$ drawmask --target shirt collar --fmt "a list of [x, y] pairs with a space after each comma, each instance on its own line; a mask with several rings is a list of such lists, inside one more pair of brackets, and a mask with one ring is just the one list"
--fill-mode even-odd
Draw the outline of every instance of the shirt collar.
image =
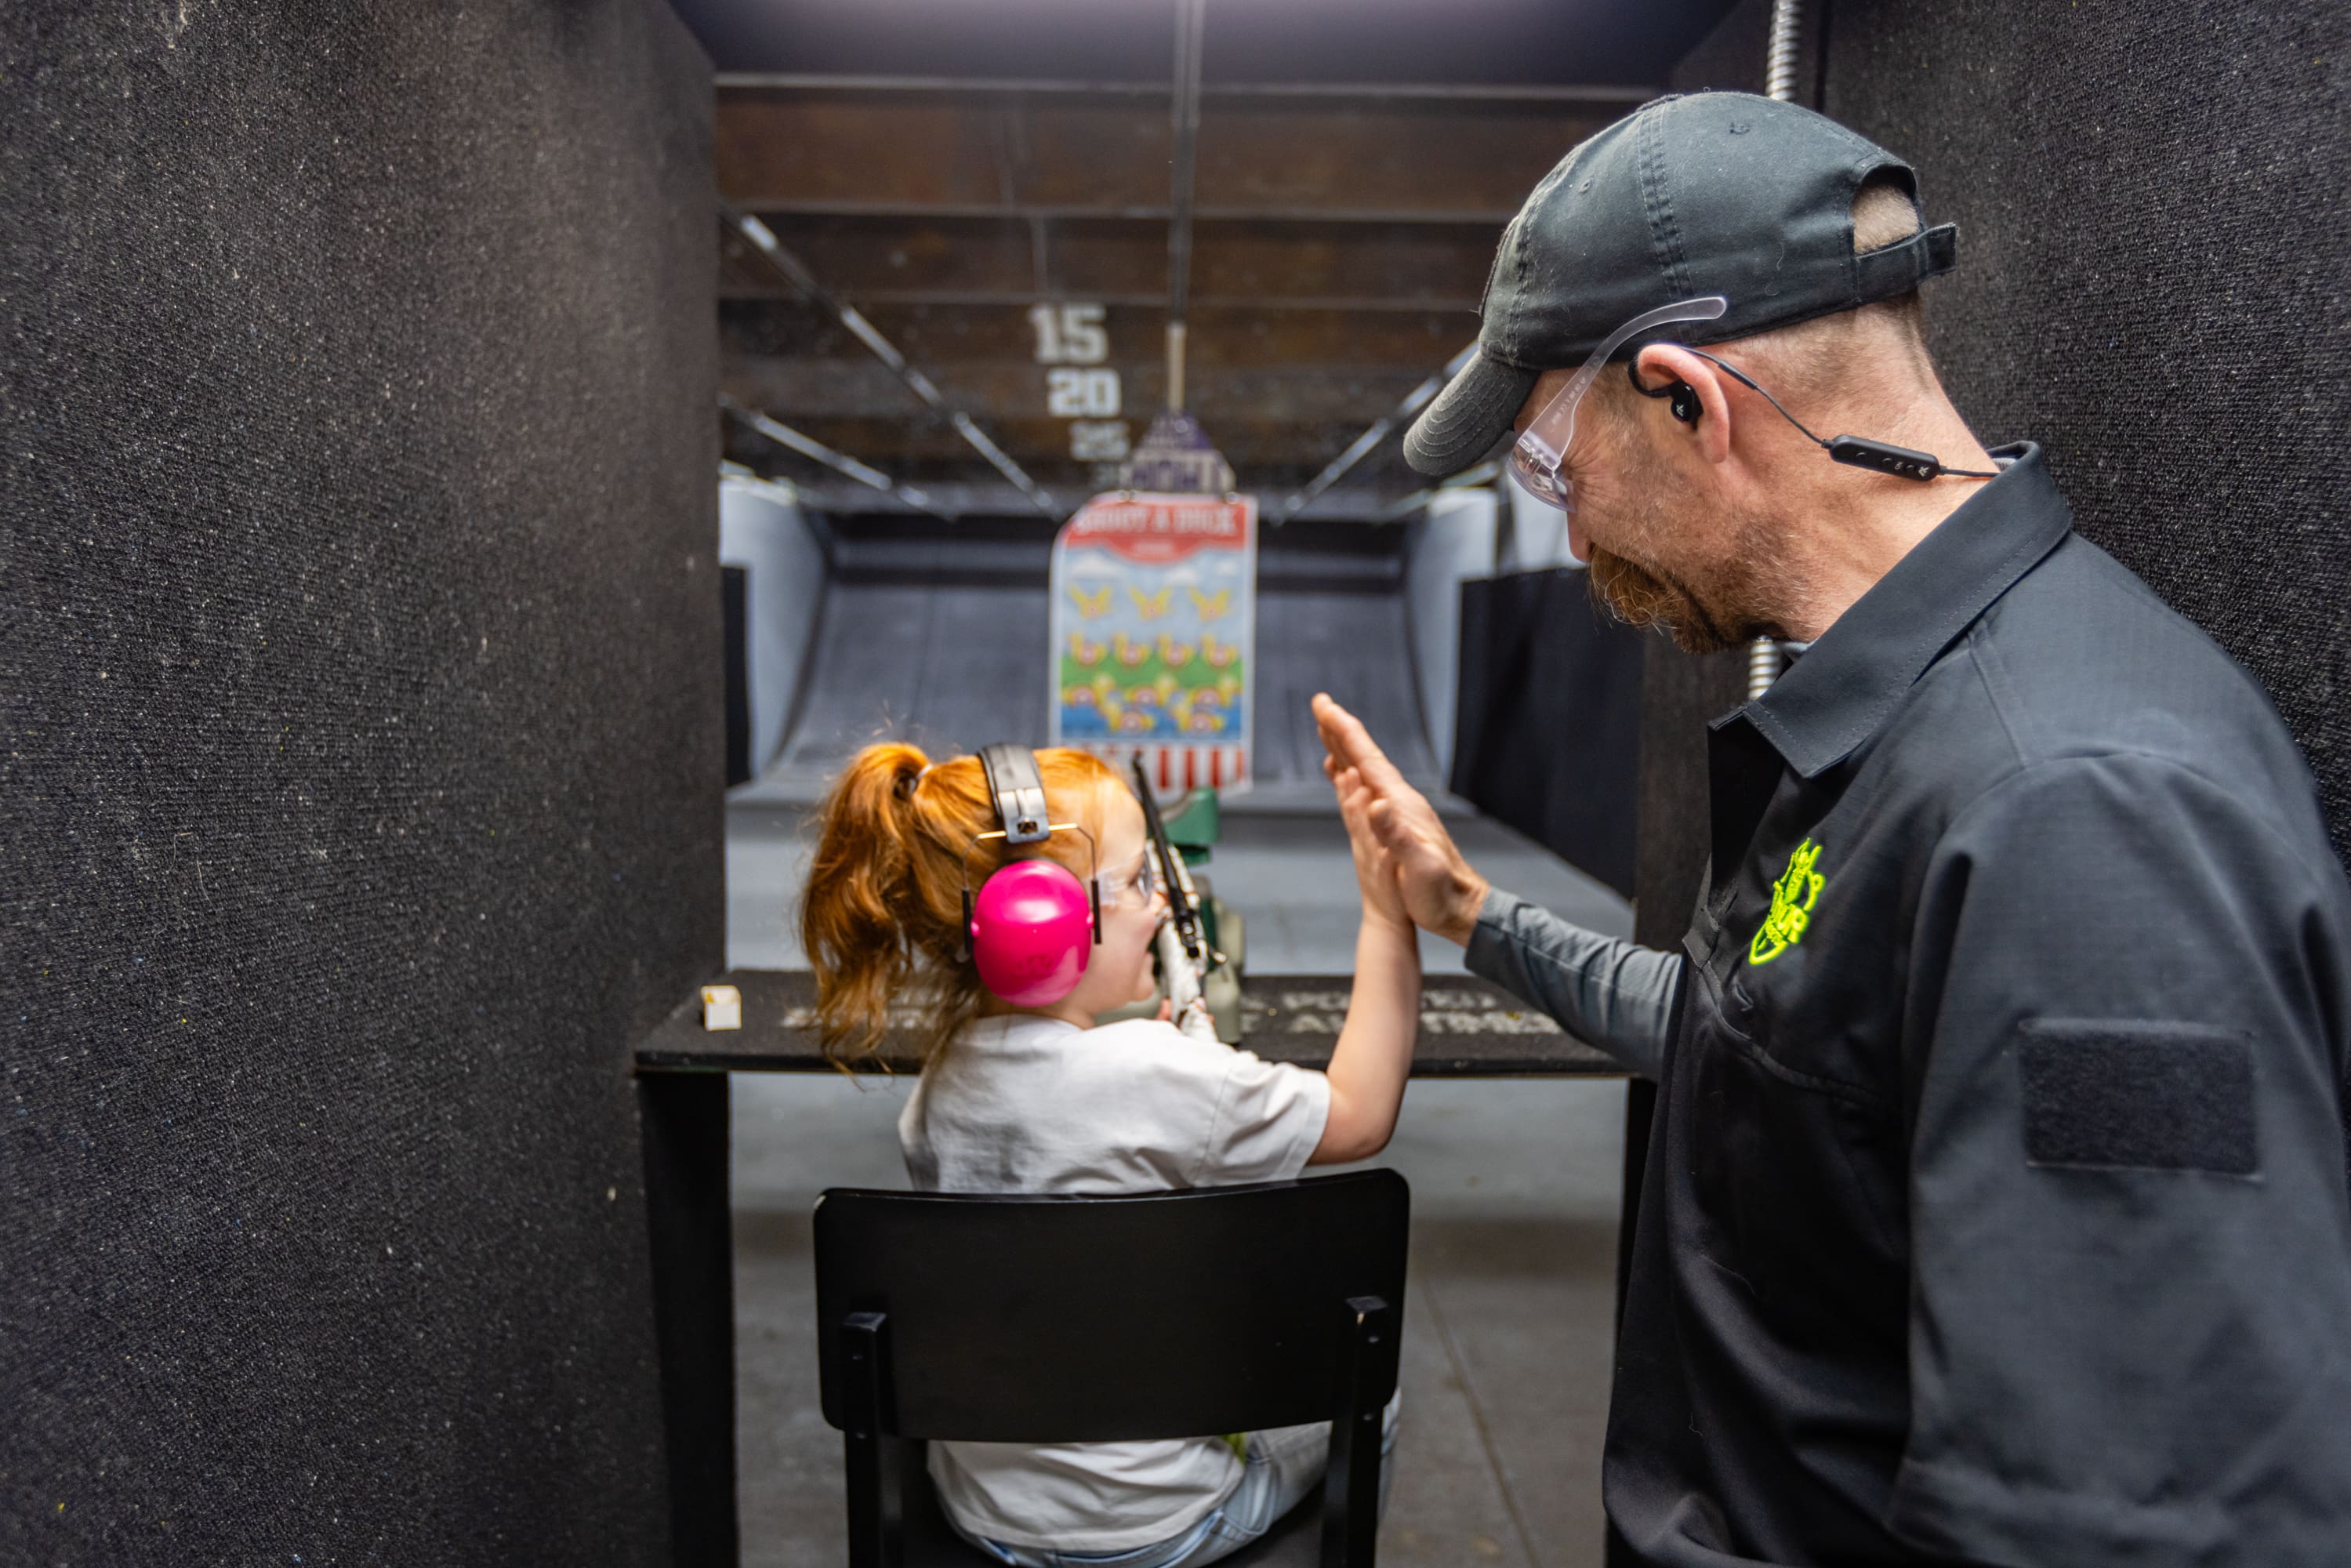
[[2001, 595], [2060, 543], [2071, 530], [2070, 510], [2050, 478], [2037, 444], [2021, 443], [1992, 452], [2013, 460], [1933, 529], [1843, 614], [1765, 694], [1714, 723], [1716, 731], [1743, 721], [1756, 731], [1798, 775], [1812, 779], [1846, 758], [1882, 725], [1934, 660]]

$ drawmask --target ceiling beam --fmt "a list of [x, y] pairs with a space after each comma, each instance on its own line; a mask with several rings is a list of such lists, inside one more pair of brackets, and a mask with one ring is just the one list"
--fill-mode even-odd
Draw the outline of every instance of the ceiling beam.
[[[1176, 215], [1171, 206], [1149, 204], [1059, 204], [998, 202], [970, 203], [873, 200], [769, 199], [753, 204], [762, 216], [826, 216], [924, 219], [996, 218], [1047, 223], [1071, 219], [1105, 218], [1167, 224]], [[1319, 208], [1197, 204], [1191, 209], [1194, 219], [1252, 223], [1313, 222], [1346, 224], [1465, 225], [1497, 229], [1514, 216], [1515, 208], [1472, 209]]]
[[[802, 414], [789, 420], [791, 427], [840, 452], [848, 453], [904, 482], [922, 486], [986, 476], [941, 420], [883, 416]], [[1302, 486], [1363, 428], [1359, 424], [1329, 421], [1207, 421], [1210, 435], [1238, 473], [1244, 487], [1267, 495], [1270, 503]], [[1065, 445], [1054, 455], [1053, 441], [1065, 440], [1065, 423], [1043, 417], [999, 423], [998, 433], [1008, 445], [1029, 456], [1037, 477], [1059, 489], [1098, 487], [1116, 467], [1070, 458]], [[1359, 479], [1373, 487], [1402, 494], [1426, 482], [1405, 470], [1392, 442], [1356, 469]], [[758, 452], [758, 444], [729, 448], [728, 456]]]
[[[921, 492], [930, 507], [918, 507], [892, 495], [832, 478], [773, 472], [777, 465], [760, 459], [752, 461], [731, 460], [722, 467], [739, 470], [734, 476], [788, 487], [794, 500], [816, 511], [844, 514], [945, 515], [951, 518], [981, 517], [1024, 517], [1030, 516], [1023, 494], [1002, 481], [945, 482], [926, 485]], [[1302, 520], [1354, 523], [1378, 523], [1393, 504], [1375, 494], [1348, 490], [1328, 497], [1302, 515]]]
[[[1165, 225], [1101, 218], [1052, 224], [1042, 266], [1029, 225], [1006, 218], [908, 219], [878, 217], [767, 215], [762, 220], [835, 293], [856, 303], [1012, 304], [1057, 299], [1164, 306], [1169, 300]], [[1190, 290], [1196, 304], [1361, 309], [1471, 310], [1481, 296], [1500, 230], [1462, 225], [1392, 224], [1372, 234], [1353, 225], [1323, 221], [1278, 224], [1203, 219], [1195, 224]], [[722, 298], [788, 293], [786, 282], [729, 256], [721, 283]]]
[[[1407, 371], [1416, 377], [1453, 350], [1476, 327], [1475, 318], [1458, 309], [1358, 311], [1337, 308], [1265, 309], [1252, 304], [1196, 305], [1190, 315], [1191, 361], [1201, 375], [1229, 368], [1301, 369], [1312, 373], [1347, 373], [1359, 369]], [[908, 353], [943, 374], [961, 375], [961, 364], [1025, 363], [1034, 367], [1035, 328], [1020, 303], [988, 308], [882, 303], [864, 308], [871, 323]], [[721, 348], [729, 354], [855, 361], [866, 352], [830, 315], [797, 298], [767, 297], [727, 300], [720, 306]], [[1109, 363], [1125, 371], [1151, 362], [1162, 340], [1166, 315], [1156, 306], [1112, 307], [1104, 316]]]
[[[1090, 80], [1069, 78], [967, 78], [770, 72], [718, 72], [714, 78], [720, 91], [1061, 97], [1084, 96], [1165, 99], [1172, 87], [1167, 80]], [[1333, 99], [1378, 103], [1403, 100], [1553, 104], [1638, 105], [1664, 89], [1615, 84], [1274, 83], [1202, 83], [1203, 99]]]
[[[1196, 371], [1191, 378], [1191, 410], [1209, 423], [1247, 423], [1362, 424], [1373, 411], [1389, 408], [1417, 382], [1418, 368], [1301, 366]], [[784, 418], [894, 418], [910, 414], [901, 384], [880, 366], [831, 359], [728, 354], [722, 361], [721, 384], [727, 392]], [[1044, 371], [1020, 361], [967, 362], [957, 368], [958, 401], [1002, 433], [1005, 421], [1040, 414], [1044, 407]], [[1165, 400], [1165, 367], [1154, 358], [1120, 368], [1125, 405], [1119, 415], [1139, 431]], [[1026, 463], [1029, 456], [1008, 434], [1004, 438]], [[1065, 434], [1053, 445], [1067, 452]]]
[[[789, 94], [722, 93], [715, 130], [719, 188], [737, 204], [757, 211], [1121, 216], [1168, 220], [1168, 172], [1176, 150], [1166, 101], [1089, 98], [1038, 100], [993, 95]], [[1487, 99], [1365, 99], [1326, 97], [1219, 99], [1199, 117], [1194, 199], [1197, 214], [1374, 222], [1383, 214], [1415, 221], [1499, 222], [1562, 154], [1614, 117], [1618, 106]]]

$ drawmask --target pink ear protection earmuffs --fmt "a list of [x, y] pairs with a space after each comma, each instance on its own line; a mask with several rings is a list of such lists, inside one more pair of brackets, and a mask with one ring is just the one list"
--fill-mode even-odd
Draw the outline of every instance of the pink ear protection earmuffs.
[[[963, 901], [969, 953], [987, 990], [1015, 1007], [1040, 1007], [1060, 1000], [1072, 990], [1086, 969], [1092, 946], [1102, 941], [1099, 876], [1081, 879], [1050, 859], [1027, 859], [1005, 864], [985, 878], [975, 895], [967, 882]], [[996, 744], [978, 753], [1001, 827], [979, 835], [975, 843], [1001, 839], [1008, 848], [1043, 841], [1059, 831], [1091, 835], [1081, 825], [1050, 823], [1043, 788], [1033, 753], [1023, 746]]]

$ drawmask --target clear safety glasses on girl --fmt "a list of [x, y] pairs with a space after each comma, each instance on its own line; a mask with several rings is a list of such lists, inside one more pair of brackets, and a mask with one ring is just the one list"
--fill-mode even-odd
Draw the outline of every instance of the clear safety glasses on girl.
[[1102, 873], [1098, 877], [1103, 904], [1115, 904], [1132, 889], [1139, 893], [1137, 903], [1147, 905], [1155, 894], [1156, 880], [1147, 849], [1134, 873], [1123, 875], [1114, 873]]
[[1653, 309], [1631, 319], [1603, 341], [1567, 384], [1542, 409], [1518, 439], [1508, 462], [1512, 478], [1531, 496], [1571, 515], [1576, 510], [1573, 479], [1560, 469], [1573, 434], [1578, 407], [1611, 356], [1634, 335], [1670, 323], [1718, 319], [1728, 310], [1727, 298], [1719, 295], [1698, 298]]

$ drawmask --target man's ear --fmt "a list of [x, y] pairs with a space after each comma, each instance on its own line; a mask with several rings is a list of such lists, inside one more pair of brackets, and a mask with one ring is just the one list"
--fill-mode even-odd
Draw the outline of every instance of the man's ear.
[[1733, 423], [1725, 378], [1710, 361], [1677, 345], [1661, 343], [1646, 346], [1635, 357], [1635, 365], [1642, 383], [1653, 390], [1682, 382], [1696, 395], [1698, 417], [1693, 424], [1684, 424], [1668, 413], [1669, 399], [1654, 403], [1658, 416], [1667, 421], [1666, 430], [1695, 439], [1701, 455], [1711, 465], [1729, 461], [1732, 443]]

